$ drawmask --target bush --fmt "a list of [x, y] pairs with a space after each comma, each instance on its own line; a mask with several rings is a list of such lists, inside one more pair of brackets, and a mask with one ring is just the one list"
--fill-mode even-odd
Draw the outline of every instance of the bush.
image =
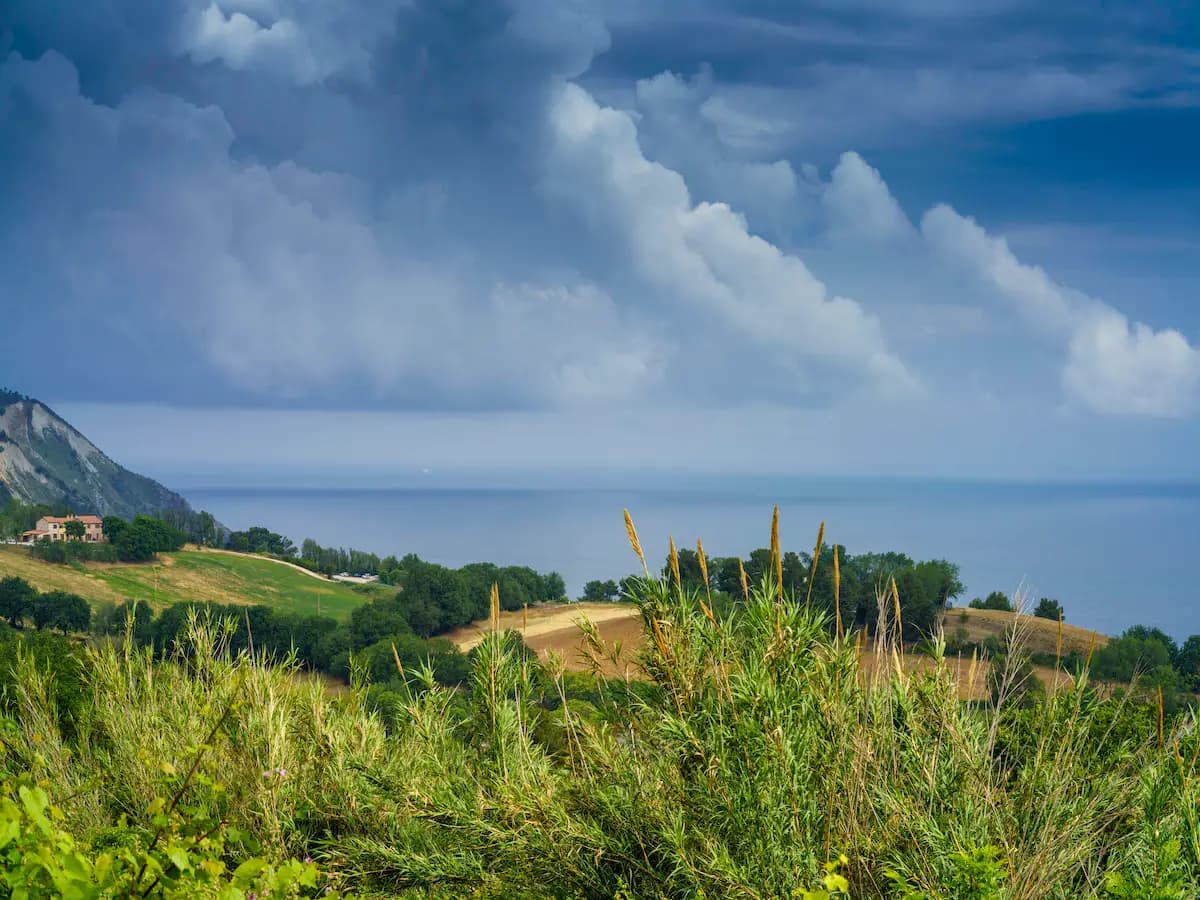
[[[858, 897], [953, 898], [1123, 896], [1190, 897], [1200, 879], [1200, 732], [1191, 713], [1146, 706], [1134, 690], [1108, 701], [1089, 688], [1085, 674], [1049, 696], [1010, 688], [1027, 681], [1018, 619], [1002, 641], [1005, 659], [991, 661], [997, 702], [965, 704], [939, 641], [921, 671], [865, 664], [857, 640], [837, 640], [823, 611], [781, 601], [769, 583], [718, 615], [672, 584], [643, 578], [632, 587], [645, 627], [644, 682], [564, 675], [560, 659], [543, 664], [515, 635], [488, 633], [472, 653], [466, 688], [441, 686], [428, 666], [397, 671], [391, 645], [417, 659], [432, 646], [404, 631], [367, 646], [350, 690], [333, 692], [292, 663], [268, 665], [267, 654], [246, 647], [236, 625], [184, 607], [159, 619], [182, 616], [165, 656], [112, 641], [75, 649], [57, 635], [35, 634], [83, 657], [75, 731], [62, 728], [53, 687], [59, 677], [18, 652], [0, 723], [0, 783], [41, 786], [31, 805], [52, 825], [52, 848], [32, 842], [1, 861], [16, 878], [47, 878], [40, 865], [66, 859], [73, 870], [98, 880], [102, 853], [122, 872], [126, 853], [162, 871], [164, 890], [216, 895], [246, 858], [259, 861], [245, 871], [282, 872], [294, 859], [316, 856], [335, 885], [369, 896], [450, 897]], [[880, 660], [900, 651], [897, 625], [885, 623], [875, 638]], [[583, 652], [598, 666], [610, 650], [589, 630]], [[287, 633], [278, 620], [248, 612], [264, 635]], [[10, 840], [35, 841], [24, 819], [0, 832]], [[388, 680], [367, 687], [368, 658]], [[271, 891], [313, 890], [286, 884]]]
[[1004, 611], [1005, 612], [1013, 612], [1014, 608], [1008, 596], [999, 591], [993, 591], [984, 599], [976, 598], [970, 601], [969, 607], [974, 609]]

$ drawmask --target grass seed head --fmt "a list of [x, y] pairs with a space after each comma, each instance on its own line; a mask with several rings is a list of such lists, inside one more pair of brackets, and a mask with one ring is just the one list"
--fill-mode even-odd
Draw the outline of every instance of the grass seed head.
[[645, 556], [643, 552], [637, 532], [628, 509], [624, 509], [624, 517], [628, 539], [634, 552], [637, 556], [643, 567], [644, 573], [648, 576], [649, 572]]

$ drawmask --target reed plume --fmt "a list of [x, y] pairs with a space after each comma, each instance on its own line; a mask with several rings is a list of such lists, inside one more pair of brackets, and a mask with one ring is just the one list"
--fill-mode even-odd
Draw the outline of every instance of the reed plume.
[[741, 559], [739, 556], [738, 561], [739, 578], [744, 601], [749, 599], [749, 591], [748, 578]]
[[897, 638], [897, 642], [901, 642], [903, 636], [901, 607], [897, 584], [893, 576], [890, 580], [890, 585], [894, 608], [894, 612]]
[[782, 558], [779, 535], [779, 508], [777, 504], [773, 511], [770, 542], [770, 551], [779, 599], [783, 600], [783, 587]]
[[834, 544], [833, 553], [833, 586], [835, 613], [835, 622], [836, 636], [840, 641], [843, 636], [843, 627], [842, 616], [840, 606], [840, 567], [838, 549]]
[[824, 540], [825, 523], [822, 521], [820, 524], [812, 561], [811, 569], [808, 581], [808, 586], [806, 598], [806, 606], [810, 604], [814, 584]]
[[677, 589], [682, 590], [681, 578], [679, 564], [678, 553], [672, 537], [669, 537], [669, 563], [671, 572]]
[[498, 585], [495, 581], [491, 587], [490, 598], [490, 621], [492, 633], [499, 630], [500, 607]]
[[643, 567], [644, 573], [648, 578], [649, 571], [636, 529], [628, 509], [623, 510], [627, 534], [630, 543], [633, 550], [637, 556]]

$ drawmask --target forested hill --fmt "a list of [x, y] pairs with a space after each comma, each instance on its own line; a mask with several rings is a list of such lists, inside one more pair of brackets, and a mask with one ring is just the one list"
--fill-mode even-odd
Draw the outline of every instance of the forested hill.
[[25, 503], [65, 507], [75, 512], [102, 515], [117, 515], [128, 518], [141, 514], [151, 514], [170, 509], [188, 509], [187, 500], [152, 479], [131, 472], [109, 458], [83, 435], [40, 401], [0, 388], [0, 505], [12, 497]]

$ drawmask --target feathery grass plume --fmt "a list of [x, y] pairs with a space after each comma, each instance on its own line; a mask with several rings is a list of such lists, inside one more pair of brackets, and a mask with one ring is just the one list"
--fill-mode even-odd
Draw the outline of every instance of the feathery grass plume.
[[779, 507], [775, 504], [773, 512], [770, 541], [770, 552], [772, 565], [776, 580], [776, 586], [779, 599], [783, 599], [782, 556], [779, 535]]
[[891, 594], [894, 606], [894, 611], [897, 642], [901, 642], [903, 638], [901, 606], [897, 584], [894, 577], [891, 577], [890, 584]]
[[747, 574], [744, 568], [741, 558], [739, 556], [738, 561], [738, 566], [740, 583], [744, 601], [749, 599], [749, 587]]
[[810, 604], [817, 571], [824, 540], [825, 523], [822, 521], [820, 524], [816, 543], [814, 551], [810, 573], [808, 580], [808, 588], [806, 598], [806, 606]]
[[647, 564], [634, 523], [627, 508], [623, 510], [626, 529], [628, 538], [632, 548], [642, 565], [645, 575], [648, 577], [650, 573]]
[[528, 604], [527, 602], [523, 604], [522, 615], [522, 636], [526, 633], [528, 625]]
[[697, 538], [697, 553], [699, 565], [706, 590], [706, 595], [711, 599], [711, 593], [708, 570], [707, 561], [701, 539]]
[[1089, 642], [1089, 646], [1085, 662], [1085, 668], [1090, 668], [1090, 664], [1095, 647], [1095, 641], [1096, 633], [1093, 631]]
[[678, 553], [672, 537], [669, 537], [669, 565], [675, 584], [678, 589], [682, 590], [681, 578], [679, 564]]
[[490, 598], [490, 619], [491, 629], [494, 633], [499, 630], [500, 606], [498, 584], [494, 582], [491, 587]]
[[1063, 612], [1060, 606], [1057, 624], [1056, 635], [1056, 674], [1061, 661], [1063, 633]]
[[840, 567], [838, 549], [835, 543], [833, 550], [833, 586], [835, 613], [835, 631], [836, 635], [839, 640], [843, 637], [843, 625], [840, 604]]
[[1156, 718], [1157, 744], [1160, 749], [1164, 744], [1164, 708], [1163, 693], [1161, 685], [1156, 687]]
[[405, 672], [397, 651], [396, 645], [393, 641], [391, 644], [391, 649], [395, 665], [402, 680], [405, 676]]

